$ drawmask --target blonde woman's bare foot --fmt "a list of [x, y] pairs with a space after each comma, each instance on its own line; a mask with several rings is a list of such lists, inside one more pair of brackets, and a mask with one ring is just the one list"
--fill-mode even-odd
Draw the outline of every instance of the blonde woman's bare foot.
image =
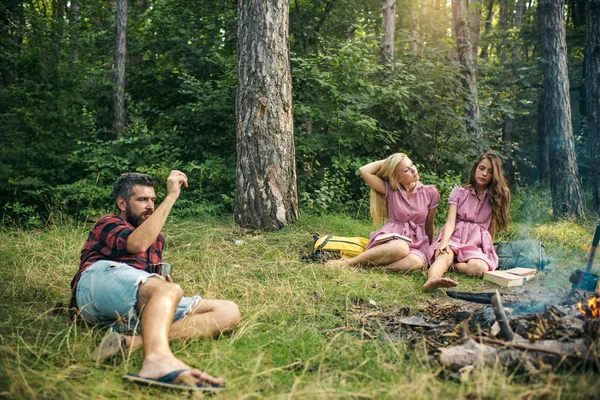
[[328, 268], [340, 268], [347, 267], [348, 265], [347, 259], [338, 259], [336, 260], [330, 260], [326, 262], [324, 266]]
[[435, 289], [444, 288], [448, 288], [457, 286], [458, 284], [457, 282], [451, 279], [447, 278], [429, 278], [423, 286], [423, 290], [428, 291], [437, 290]]

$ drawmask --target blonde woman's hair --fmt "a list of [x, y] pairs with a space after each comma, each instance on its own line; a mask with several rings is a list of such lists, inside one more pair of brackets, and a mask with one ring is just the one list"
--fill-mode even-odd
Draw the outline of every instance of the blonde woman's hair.
[[[399, 189], [400, 184], [396, 177], [398, 176], [397, 169], [399, 163], [408, 156], [403, 153], [394, 153], [387, 158], [376, 174], [376, 176], [389, 183], [389, 190], [395, 191]], [[370, 211], [373, 221], [376, 226], [381, 225], [388, 217], [387, 199], [385, 195], [371, 189], [370, 198]]]

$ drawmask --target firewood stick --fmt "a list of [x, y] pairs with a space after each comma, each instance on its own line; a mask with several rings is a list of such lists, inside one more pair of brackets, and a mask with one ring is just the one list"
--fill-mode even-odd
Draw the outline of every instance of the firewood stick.
[[583, 360], [589, 360], [589, 358], [584, 356], [576, 355], [578, 354], [567, 353], [555, 350], [548, 349], [522, 344], [511, 342], [507, 342], [500, 340], [490, 338], [486, 337], [476, 337], [475, 340], [480, 341], [496, 344], [523, 350], [542, 352], [555, 355], [562, 357], [568, 357], [575, 358]]
[[500, 294], [497, 289], [494, 296], [492, 296], [491, 301], [493, 310], [500, 327], [501, 332], [503, 337], [509, 341], [512, 341], [514, 338], [514, 333], [511, 328], [508, 321], [502, 302]]

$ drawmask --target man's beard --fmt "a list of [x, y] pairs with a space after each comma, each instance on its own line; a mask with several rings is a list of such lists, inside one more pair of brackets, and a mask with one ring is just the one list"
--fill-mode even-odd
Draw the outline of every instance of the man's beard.
[[126, 212], [126, 221], [136, 228], [144, 222], [141, 215], [137, 215], [131, 212], [131, 209], [127, 205]]

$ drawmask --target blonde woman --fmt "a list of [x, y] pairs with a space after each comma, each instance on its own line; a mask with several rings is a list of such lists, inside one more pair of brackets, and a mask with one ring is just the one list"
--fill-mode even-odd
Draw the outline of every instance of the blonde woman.
[[[419, 175], [412, 161], [404, 153], [394, 153], [386, 159], [370, 163], [360, 168], [360, 175], [371, 189], [370, 210], [375, 225], [379, 225], [386, 220], [388, 220], [379, 230], [372, 232], [365, 252], [354, 258], [329, 261], [325, 266], [376, 266], [392, 271], [401, 271], [406, 272], [417, 269], [421, 269], [428, 265], [427, 252], [434, 233], [434, 217], [440, 196], [434, 186], [425, 186], [419, 182]], [[387, 233], [396, 233], [410, 238], [412, 244], [399, 238], [382, 243], [377, 243], [376, 238]]]

